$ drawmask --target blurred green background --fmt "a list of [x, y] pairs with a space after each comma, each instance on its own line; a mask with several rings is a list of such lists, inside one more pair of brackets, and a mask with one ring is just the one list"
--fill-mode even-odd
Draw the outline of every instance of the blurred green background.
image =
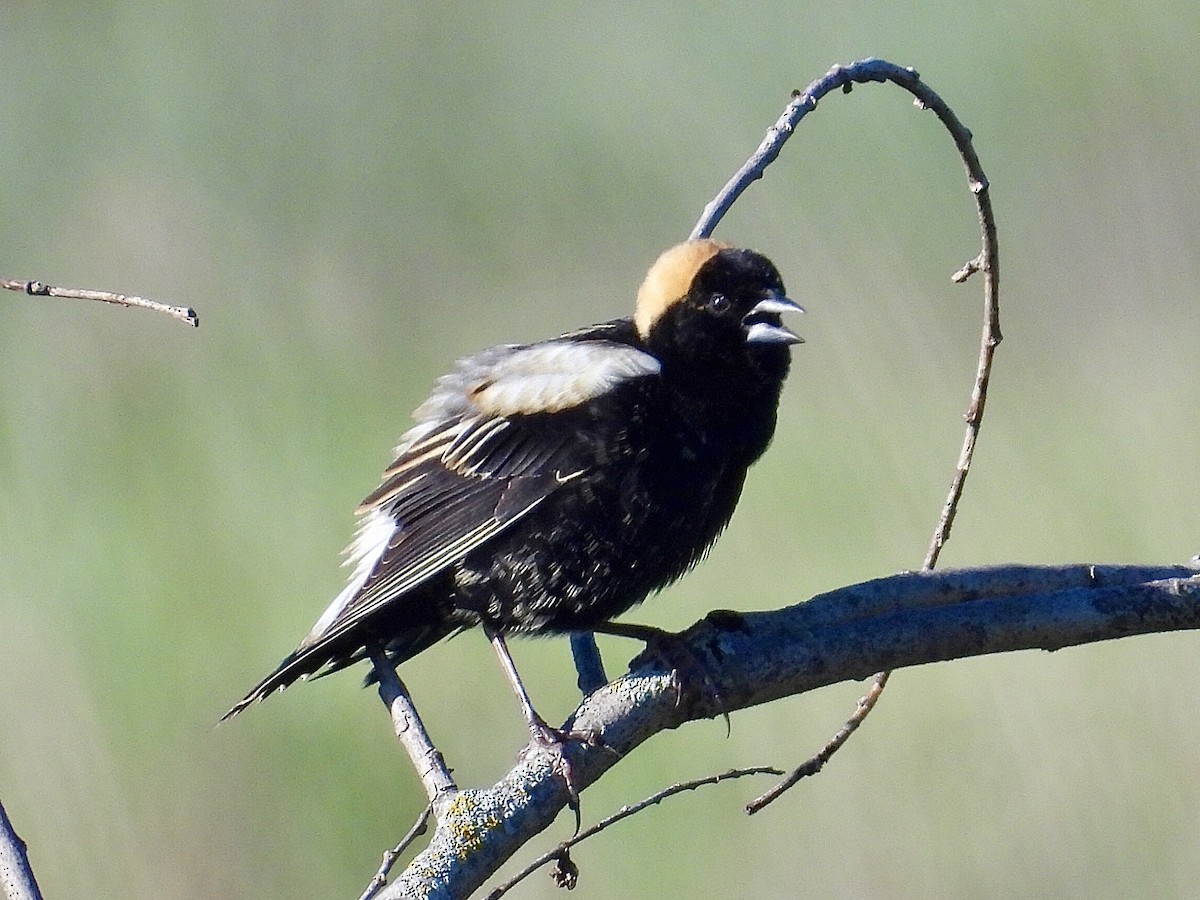
[[[143, 294], [199, 310], [199, 332], [154, 314], [70, 301], [0, 295], [0, 797], [26, 840], [47, 898], [356, 897], [424, 800], [376, 697], [351, 674], [296, 688], [216, 730], [215, 719], [294, 646], [342, 583], [337, 556], [409, 413], [455, 357], [497, 342], [531, 340], [626, 313], [646, 265], [687, 232], [707, 200], [757, 144], [795, 89], [835, 64], [874, 54], [918, 69], [974, 130], [1001, 221], [1004, 335], [981, 446], [945, 565], [1065, 561], [1182, 562], [1200, 550], [1197, 283], [1200, 279], [1200, 7], [1191, 3], [758, 3], [718, 8], [689, 3], [466, 6], [385, 2], [8, 2], [0, 6], [2, 276]], [[825, 771], [752, 820], [740, 806], [766, 784], [733, 783], [674, 799], [580, 848], [580, 897], [1183, 897], [1200, 884], [1200, 636], [1183, 634], [901, 671], [874, 717]], [[951, 285], [948, 276], [978, 250], [977, 227], [959, 162], [944, 131], [896, 88], [871, 86], [828, 99], [717, 232], [771, 255], [808, 311], [773, 450], [753, 474], [734, 526], [700, 571], [636, 613], [633, 620], [680, 628], [713, 607], [774, 608], [829, 588], [919, 565], [956, 457], [977, 342], [981, 284]], [[850, 711], [863, 686], [845, 685], [733, 717], [655, 738], [583, 797], [588, 821], [675, 780], [746, 764], [792, 765], [820, 746]], [[404, 676], [462, 784], [488, 784], [506, 770], [524, 737], [516, 707], [480, 634], [449, 641], [405, 667]], [[559, 721], [576, 703], [566, 640], [520, 642], [515, 651], [542, 710]], [[605, 644], [613, 672], [637, 648]], [[538, 874], [520, 896], [558, 896]], [[529, 853], [571, 833], [566, 816]]]

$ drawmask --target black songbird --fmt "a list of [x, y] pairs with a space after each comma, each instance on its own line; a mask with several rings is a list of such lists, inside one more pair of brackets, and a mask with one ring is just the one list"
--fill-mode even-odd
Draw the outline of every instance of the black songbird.
[[507, 654], [505, 635], [601, 631], [642, 637], [652, 630], [608, 622], [685, 573], [701, 559], [731, 518], [749, 466], [765, 451], [774, 431], [778, 401], [797, 336], [781, 324], [781, 314], [802, 309], [786, 297], [779, 272], [762, 254], [705, 239], [670, 248], [655, 262], [639, 291], [635, 315], [532, 344], [499, 346], [461, 360], [413, 414], [417, 424], [404, 435], [379, 487], [359, 505], [360, 527], [346, 554], [353, 574], [295, 652], [226, 714], [225, 719], [298, 679], [341, 669], [381, 648], [391, 663], [400, 664], [459, 630], [482, 625], [509, 674], [535, 739], [557, 735], [534, 711]]

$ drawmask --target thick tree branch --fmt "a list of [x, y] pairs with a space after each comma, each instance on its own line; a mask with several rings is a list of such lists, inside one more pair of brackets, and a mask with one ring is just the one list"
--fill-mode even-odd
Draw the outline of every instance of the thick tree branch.
[[[1054, 567], [1020, 566], [901, 574], [837, 590], [776, 612], [713, 613], [683, 633], [688, 649], [704, 661], [715, 691], [680, 699], [675, 681], [660, 663], [635, 659], [630, 673], [587, 698], [569, 721], [572, 728], [594, 730], [623, 757], [659, 731], [844, 681], [857, 680], [882, 670], [1022, 649], [1055, 649], [1140, 634], [1200, 628], [1200, 567], [1076, 566]], [[472, 893], [531, 837], [547, 827], [567, 804], [568, 793], [549, 753], [527, 753], [506, 777], [490, 789], [463, 790], [447, 805], [431, 843], [379, 898], [464, 898]], [[607, 750], [572, 744], [568, 749], [581, 789], [597, 780], [621, 758]]]

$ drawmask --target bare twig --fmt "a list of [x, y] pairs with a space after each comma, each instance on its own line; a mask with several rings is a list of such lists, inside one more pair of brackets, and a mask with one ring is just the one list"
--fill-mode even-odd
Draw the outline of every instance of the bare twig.
[[531, 862], [523, 869], [487, 895], [486, 900], [496, 900], [529, 875], [551, 861], [566, 859], [569, 850], [576, 845], [622, 820], [677, 794], [724, 781], [758, 774], [782, 775], [783, 771], [770, 767], [750, 767], [730, 770], [724, 773], [674, 784], [634, 804], [621, 807], [618, 811], [577, 834]]
[[459, 790], [441, 754], [432, 743], [406, 688], [380, 648], [374, 646], [369, 653], [379, 685], [379, 695], [391, 714], [396, 735], [409, 756], [420, 778], [431, 804], [440, 804]]
[[433, 804], [429, 803], [424, 809], [412, 827], [394, 847], [384, 853], [380, 867], [369, 883], [359, 900], [371, 900], [387, 883], [387, 878], [394, 864], [413, 841], [427, 831], [429, 820], [433, 812]]
[[776, 784], [770, 789], [746, 805], [745, 810], [751, 816], [764, 808], [802, 779], [819, 773], [826, 763], [842, 746], [859, 726], [874, 707], [890, 676], [890, 671], [886, 670], [876, 674], [868, 691], [857, 703], [855, 712], [849, 717], [842, 727], [827, 743], [822, 749], [788, 774], [786, 778]]
[[29, 862], [25, 843], [16, 833], [1, 803], [0, 806], [0, 884], [5, 900], [41, 900], [42, 896]]
[[143, 308], [163, 313], [197, 328], [199, 324], [198, 316], [192, 308], [175, 306], [136, 296], [85, 289], [62, 288], [49, 285], [39, 281], [24, 281], [0, 279], [0, 288], [35, 296], [88, 300], [129, 307]]
[[968, 261], [957, 271], [951, 275], [951, 280], [956, 283], [964, 283], [969, 277], [982, 268], [982, 263], [981, 258], [977, 257]]

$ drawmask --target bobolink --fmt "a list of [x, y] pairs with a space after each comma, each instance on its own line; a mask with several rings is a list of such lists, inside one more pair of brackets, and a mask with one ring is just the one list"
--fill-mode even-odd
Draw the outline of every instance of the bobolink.
[[655, 261], [639, 291], [634, 315], [537, 343], [496, 347], [462, 359], [415, 412], [416, 425], [403, 436], [380, 486], [357, 508], [362, 520], [348, 552], [349, 581], [297, 649], [224, 717], [303, 677], [335, 671], [364, 658], [377, 646], [397, 665], [458, 630], [481, 625], [510, 673], [534, 738], [555, 734], [534, 712], [512, 668], [503, 636], [595, 630], [629, 634], [637, 627], [609, 626], [611, 620], [688, 571], [705, 553], [731, 518], [749, 466], [765, 451], [774, 431], [778, 401], [797, 336], [781, 325], [781, 313], [802, 310], [788, 298], [776, 266], [758, 253], [707, 239], [678, 244]]

